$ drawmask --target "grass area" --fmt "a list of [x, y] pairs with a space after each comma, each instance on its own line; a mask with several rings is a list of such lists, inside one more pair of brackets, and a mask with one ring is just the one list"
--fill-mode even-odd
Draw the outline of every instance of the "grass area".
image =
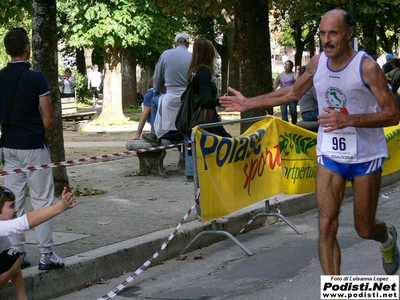
[[[92, 123], [94, 125], [104, 126], [109, 125], [127, 125], [139, 122], [142, 115], [142, 112], [141, 107], [136, 108], [132, 106], [130, 108], [126, 109], [123, 110], [123, 113], [126, 118], [126, 120], [112, 122], [108, 121], [99, 121], [96, 116]], [[76, 103], [78, 109], [87, 109], [92, 107], [92, 104], [88, 102], [77, 102], [77, 105]]]
[[140, 119], [142, 115], [142, 111], [140, 107], [138, 108], [137, 108], [132, 107], [128, 109], [124, 109], [123, 112], [126, 117], [129, 118], [130, 121], [139, 122]]
[[74, 189], [74, 192], [75, 196], [79, 197], [88, 196], [99, 195], [103, 195], [107, 193], [107, 191], [101, 190], [92, 189], [88, 188], [76, 188], [78, 189]]

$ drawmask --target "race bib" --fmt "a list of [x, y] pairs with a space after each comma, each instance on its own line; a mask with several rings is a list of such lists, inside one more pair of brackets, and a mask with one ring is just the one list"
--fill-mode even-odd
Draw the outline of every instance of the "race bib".
[[356, 161], [357, 157], [357, 148], [356, 127], [348, 127], [343, 129], [332, 131], [334, 132], [323, 133], [322, 144], [321, 150], [322, 154], [331, 159], [337, 162], [342, 163], [347, 163]]

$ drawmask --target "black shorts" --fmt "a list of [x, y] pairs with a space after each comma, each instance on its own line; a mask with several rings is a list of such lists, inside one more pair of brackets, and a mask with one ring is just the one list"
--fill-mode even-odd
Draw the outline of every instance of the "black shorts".
[[12, 248], [11, 248], [7, 250], [6, 250], [0, 254], [0, 274], [2, 274], [10, 270], [15, 263], [18, 259], [20, 255], [20, 254], [16, 249]]
[[99, 88], [97, 87], [92, 87], [92, 91], [93, 97], [98, 98], [99, 98]]

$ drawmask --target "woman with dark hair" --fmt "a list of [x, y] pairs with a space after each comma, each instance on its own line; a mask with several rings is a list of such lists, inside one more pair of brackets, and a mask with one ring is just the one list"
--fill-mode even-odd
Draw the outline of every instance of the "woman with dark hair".
[[[217, 92], [217, 86], [213, 80], [214, 72], [214, 66], [216, 55], [212, 42], [206, 39], [196, 39], [193, 46], [192, 58], [188, 73], [188, 81], [193, 80], [194, 90], [194, 94], [198, 94], [200, 97], [202, 109], [207, 109], [208, 120], [207, 122], [211, 123], [220, 121], [216, 108], [219, 104], [219, 100], [216, 96]], [[185, 172], [188, 181], [193, 181], [193, 173], [191, 152], [185, 148]], [[214, 134], [225, 137], [231, 137], [231, 135], [227, 132], [223, 126], [216, 126], [214, 127], [206, 128], [207, 131]], [[189, 137], [185, 137], [185, 141], [190, 143]]]
[[[285, 63], [284, 68], [284, 72], [278, 74], [273, 87], [273, 90], [277, 89], [278, 85], [281, 88], [287, 86], [293, 85], [297, 79], [298, 77], [298, 72], [294, 73], [292, 70], [294, 65], [292, 61], [288, 59]], [[289, 106], [292, 124], [296, 124], [297, 122], [297, 102], [292, 102], [288, 104], [280, 105], [280, 106], [282, 117], [283, 120], [288, 121], [287, 107]]]
[[73, 78], [71, 69], [67, 68], [66, 68], [64, 76], [62, 76], [59, 82], [59, 84], [61, 87], [61, 98], [66, 98], [75, 97], [75, 93], [76, 81], [74, 77]]

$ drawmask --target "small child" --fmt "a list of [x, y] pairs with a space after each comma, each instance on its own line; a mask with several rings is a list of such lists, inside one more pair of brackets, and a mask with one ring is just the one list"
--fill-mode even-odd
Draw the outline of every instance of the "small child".
[[21, 264], [21, 260], [20, 253], [14, 249], [8, 238], [8, 236], [29, 230], [63, 212], [77, 205], [74, 195], [64, 187], [62, 194], [62, 200], [48, 207], [30, 212], [20, 217], [15, 218], [19, 208], [15, 206], [15, 196], [10, 190], [4, 187], [0, 186], [0, 273], [0, 291], [5, 285], [11, 279], [18, 300], [27, 299], [22, 273], [20, 268]]

